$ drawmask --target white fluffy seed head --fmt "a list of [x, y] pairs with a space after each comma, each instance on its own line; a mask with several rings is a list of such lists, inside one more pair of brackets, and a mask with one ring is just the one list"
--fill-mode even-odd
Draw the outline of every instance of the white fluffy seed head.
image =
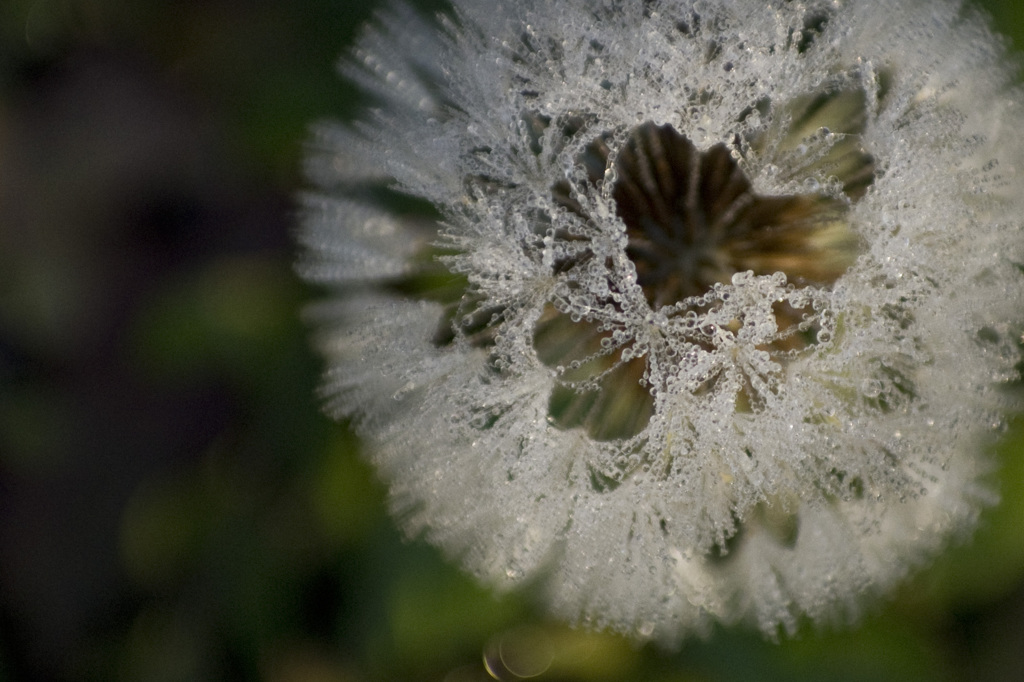
[[[309, 166], [320, 191], [308, 200], [301, 268], [310, 279], [338, 287], [336, 300], [318, 309], [330, 412], [353, 419], [391, 489], [394, 511], [410, 534], [422, 533], [486, 581], [501, 587], [535, 579], [555, 612], [576, 621], [669, 641], [718, 621], [752, 620], [768, 634], [794, 629], [802, 615], [820, 621], [855, 616], [863, 595], [884, 590], [973, 524], [993, 495], [983, 481], [991, 466], [983, 452], [1015, 404], [1003, 386], [1016, 377], [1021, 327], [1016, 321], [1023, 288], [1021, 98], [999, 40], [957, 2], [695, 0], [456, 2], [439, 29], [399, 6], [368, 28], [344, 70], [378, 100], [364, 124], [324, 128]], [[623, 188], [651, 184], [636, 219], [629, 217]], [[382, 198], [394, 189], [417, 200], [399, 210]], [[660, 130], [667, 148], [642, 137]], [[662, 246], [644, 256], [645, 239]]]

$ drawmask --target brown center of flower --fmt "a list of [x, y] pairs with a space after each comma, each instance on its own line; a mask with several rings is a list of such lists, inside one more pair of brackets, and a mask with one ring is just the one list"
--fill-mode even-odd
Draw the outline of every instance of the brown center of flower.
[[618, 214], [626, 225], [628, 240], [627, 253], [637, 269], [638, 281], [654, 309], [705, 293], [714, 283], [728, 283], [734, 273], [750, 270], [759, 275], [784, 272], [790, 281], [799, 285], [832, 283], [848, 268], [850, 249], [836, 248], [853, 236], [838, 218], [845, 209], [845, 202], [817, 195], [763, 196], [754, 193], [750, 183], [725, 144], [717, 144], [703, 153], [670, 125], [657, 126], [647, 122], [633, 131], [616, 160], [617, 180], [612, 191]]
[[[670, 125], [658, 126], [649, 122], [636, 127], [627, 138], [615, 162], [616, 180], [612, 192], [618, 216], [625, 222], [628, 241], [626, 252], [636, 268], [638, 281], [653, 309], [706, 293], [715, 283], [728, 283], [733, 274], [750, 270], [759, 275], [782, 272], [797, 286], [831, 284], [850, 266], [856, 238], [842, 218], [847, 203], [819, 194], [763, 196], [756, 193], [727, 146], [720, 143], [702, 152]], [[610, 153], [603, 138], [587, 147], [585, 163], [595, 184], [599, 180], [596, 170], [606, 163]], [[582, 209], [570, 196], [567, 182], [555, 185], [553, 195], [562, 206], [582, 215]]]
[[[735, 273], [750, 271], [759, 276], [783, 272], [795, 286], [829, 286], [846, 271], [856, 254], [856, 236], [843, 218], [848, 202], [822, 194], [758, 195], [726, 144], [717, 144], [702, 152], [671, 126], [647, 122], [630, 131], [615, 160], [612, 197], [627, 234], [626, 254], [636, 269], [638, 283], [653, 310], [675, 305], [672, 315], [691, 309], [686, 300], [705, 294], [717, 283], [729, 283]], [[542, 362], [559, 370], [562, 383], [552, 396], [551, 412], [554, 422], [564, 428], [583, 427], [597, 440], [629, 438], [643, 429], [653, 411], [653, 401], [645, 384], [645, 358], [622, 359], [622, 348], [608, 353], [608, 334], [595, 322], [576, 320], [551, 305], [536, 327], [534, 345]], [[792, 352], [814, 342], [814, 329], [804, 329], [807, 310], [796, 310], [783, 302], [773, 306], [780, 335], [766, 350]], [[592, 183], [598, 183], [611, 155], [604, 136], [589, 144], [582, 160]], [[567, 182], [554, 185], [553, 198], [566, 209], [587, 220], [586, 212], [572, 196]], [[576, 249], [578, 255], [555, 264], [558, 271], [567, 271], [593, 256], [585, 249]], [[745, 392], [737, 397], [737, 409], [756, 408], [756, 397]], [[696, 344], [711, 348], [711, 340], [696, 339]], [[579, 237], [560, 235], [563, 239], [579, 241]]]

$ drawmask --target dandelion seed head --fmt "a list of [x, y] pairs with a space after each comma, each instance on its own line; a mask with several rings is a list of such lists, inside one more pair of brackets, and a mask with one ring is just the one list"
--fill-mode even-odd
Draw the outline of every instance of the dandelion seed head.
[[513, 2], [457, 1], [438, 27], [398, 5], [369, 28], [343, 70], [377, 101], [366, 122], [319, 131], [308, 171], [321, 190], [308, 199], [301, 270], [310, 279], [338, 287], [337, 297], [314, 312], [330, 367], [325, 387], [330, 412], [353, 420], [389, 486], [396, 516], [410, 534], [423, 534], [491, 585], [537, 582], [554, 612], [575, 621], [668, 642], [717, 622], [752, 621], [769, 635], [794, 630], [802, 617], [829, 622], [856, 617], [865, 596], [882, 592], [974, 525], [980, 509], [993, 501], [984, 450], [1015, 403], [1003, 386], [1016, 378], [1021, 327], [1014, 321], [1022, 293], [1020, 96], [999, 41], [957, 2], [770, 2], [709, 0]]

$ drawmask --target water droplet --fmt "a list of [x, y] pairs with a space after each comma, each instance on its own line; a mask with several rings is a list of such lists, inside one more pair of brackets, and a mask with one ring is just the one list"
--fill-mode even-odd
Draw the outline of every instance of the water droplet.
[[409, 381], [395, 392], [391, 397], [395, 400], [400, 400], [402, 399], [416, 388], [416, 383]]
[[650, 637], [653, 633], [656, 625], [652, 622], [648, 621], [641, 623], [637, 626], [637, 632], [641, 637], [646, 638]]

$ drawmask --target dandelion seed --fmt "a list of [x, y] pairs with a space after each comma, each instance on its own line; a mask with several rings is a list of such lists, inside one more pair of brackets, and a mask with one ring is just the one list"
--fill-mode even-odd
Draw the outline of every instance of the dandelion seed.
[[768, 635], [794, 630], [802, 617], [823, 621], [854, 618], [864, 597], [882, 592], [975, 524], [980, 508], [993, 501], [984, 449], [1016, 404], [1002, 385], [1016, 378], [1022, 328], [1014, 320], [1023, 294], [1021, 100], [998, 40], [957, 2], [688, 0], [456, 2], [438, 29], [400, 5], [367, 29], [345, 72], [378, 100], [366, 124], [322, 128], [309, 168], [321, 191], [309, 197], [301, 269], [309, 279], [338, 287], [335, 300], [316, 309], [322, 347], [330, 365], [325, 391], [332, 414], [352, 419], [391, 489], [394, 511], [408, 532], [423, 534], [484, 580], [500, 587], [535, 580], [555, 612], [577, 622], [670, 641], [718, 622], [753, 621]]

